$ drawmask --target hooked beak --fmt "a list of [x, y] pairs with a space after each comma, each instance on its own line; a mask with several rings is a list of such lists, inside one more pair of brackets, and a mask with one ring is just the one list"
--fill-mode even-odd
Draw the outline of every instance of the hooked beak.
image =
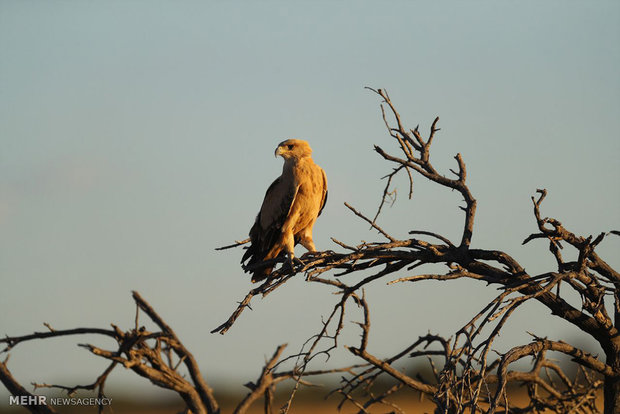
[[277, 156], [282, 154], [282, 147], [279, 145], [276, 149], [274, 154], [275, 154], [276, 159], [277, 157]]

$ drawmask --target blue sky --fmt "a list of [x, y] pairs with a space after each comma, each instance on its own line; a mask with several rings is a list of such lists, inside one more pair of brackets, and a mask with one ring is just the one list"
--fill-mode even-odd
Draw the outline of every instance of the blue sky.
[[[382, 239], [343, 206], [346, 201], [370, 215], [375, 211], [388, 167], [372, 150], [373, 143], [394, 150], [383, 127], [377, 98], [363, 86], [387, 89], [405, 121], [426, 131], [435, 116], [440, 116], [440, 128], [431, 157], [437, 167], [447, 172], [459, 151], [468, 165], [470, 187], [479, 202], [473, 245], [505, 249], [532, 272], [549, 270], [554, 262], [541, 243], [521, 246], [522, 239], [535, 230], [530, 197], [538, 187], [550, 190], [542, 214], [557, 217], [572, 230], [587, 235], [618, 228], [620, 196], [618, 188], [620, 145], [620, 5], [616, 2], [441, 2], [283, 2], [11, 1], [0, 1], [0, 334], [19, 335], [40, 329], [44, 321], [59, 329], [77, 326], [132, 326], [134, 312], [129, 290], [136, 289], [167, 319], [201, 363], [208, 381], [241, 384], [257, 376], [264, 357], [285, 341], [293, 352], [320, 327], [320, 316], [330, 311], [334, 298], [328, 290], [295, 280], [253, 307], [225, 337], [208, 333], [226, 318], [251, 285], [239, 266], [241, 249], [215, 253], [214, 248], [246, 236], [269, 183], [280, 173], [281, 160], [272, 158], [276, 144], [291, 136], [308, 140], [313, 147], [315, 161], [327, 171], [331, 198], [314, 231], [318, 249], [335, 249], [330, 236], [349, 243]], [[476, 298], [492, 297], [496, 291], [474, 283], [379, 286], [368, 291], [376, 331], [370, 344], [377, 354], [387, 355], [429, 330], [448, 335], [481, 307]], [[410, 229], [434, 230], [457, 240], [463, 222], [456, 196], [417, 178], [414, 200], [406, 200], [406, 180], [397, 180], [398, 202], [381, 217], [380, 224], [393, 235], [404, 238]], [[12, 354], [9, 366], [22, 381], [89, 381], [104, 364], [75, 346], [81, 339], [19, 346]], [[581, 343], [577, 333], [535, 304], [515, 315], [505, 342], [528, 340], [525, 330]], [[618, 240], [611, 237], [600, 246], [601, 253], [618, 268]], [[112, 382], [143, 384], [121, 371]], [[439, 300], [444, 310], [427, 311]], [[62, 364], [61, 356], [71, 357], [72, 365]], [[353, 327], [348, 335], [352, 344], [357, 334]]]

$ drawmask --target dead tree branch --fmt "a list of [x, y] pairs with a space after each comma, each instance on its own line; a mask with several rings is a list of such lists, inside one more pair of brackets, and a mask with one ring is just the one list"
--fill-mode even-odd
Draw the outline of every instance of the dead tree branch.
[[[265, 297], [297, 274], [303, 274], [307, 282], [326, 285], [337, 298], [316, 331], [295, 354], [284, 356], [285, 345], [280, 345], [267, 361], [257, 379], [247, 384], [250, 391], [236, 408], [236, 413], [242, 413], [262, 397], [266, 414], [272, 411], [276, 385], [285, 380], [293, 381], [293, 390], [280, 413], [289, 412], [296, 394], [310, 376], [343, 373], [342, 382], [331, 394], [341, 397], [339, 405], [352, 404], [359, 413], [367, 413], [374, 404], [386, 404], [396, 411], [403, 412], [391, 399], [407, 390], [432, 399], [438, 413], [531, 413], [554, 412], [597, 413], [596, 396], [603, 389], [605, 414], [620, 413], [620, 274], [597, 254], [597, 248], [613, 231], [596, 235], [576, 235], [555, 218], [544, 217], [541, 210], [548, 191], [539, 188], [537, 197], [532, 197], [535, 229], [522, 243], [544, 241], [554, 261], [553, 269], [537, 274], [529, 273], [522, 264], [506, 252], [472, 247], [477, 202], [468, 186], [466, 164], [460, 153], [455, 156], [456, 167], [443, 174], [431, 164], [430, 149], [439, 129], [436, 117], [425, 136], [416, 128], [408, 129], [385, 90], [368, 88], [381, 99], [381, 114], [389, 136], [398, 149], [392, 153], [377, 145], [374, 151], [391, 166], [377, 211], [373, 219], [348, 204], [348, 208], [386, 239], [375, 242], [347, 243], [331, 238], [344, 252], [327, 251], [307, 253], [291, 265], [283, 256], [251, 266], [249, 271], [273, 266], [273, 271], [262, 284], [248, 291], [228, 319], [212, 331], [223, 334], [229, 330], [255, 296]], [[0, 353], [6, 353], [25, 341], [88, 334], [113, 338], [116, 342], [114, 349], [104, 349], [91, 344], [80, 344], [92, 353], [110, 361], [108, 367], [92, 384], [77, 386], [39, 384], [35, 387], [58, 388], [70, 393], [79, 389], [96, 390], [102, 396], [109, 373], [121, 364], [160, 387], [177, 391], [191, 413], [219, 413], [219, 407], [212, 390], [200, 372], [197, 362], [172, 329], [136, 291], [132, 294], [137, 307], [135, 326], [125, 332], [113, 324], [111, 329], [85, 328], [54, 330], [47, 324], [49, 331], [0, 339], [6, 346]], [[450, 281], [465, 278], [480, 281], [500, 291], [449, 338], [431, 333], [410, 338], [410, 344], [391, 356], [381, 356], [370, 347], [371, 311], [365, 288], [375, 283], [384, 283], [403, 290], [422, 280]], [[391, 189], [394, 176], [407, 172], [410, 199], [416, 179], [427, 179], [443, 189], [458, 194], [464, 216], [458, 244], [437, 232], [410, 228], [408, 239], [400, 240], [376, 224], [386, 201], [397, 193]], [[592, 355], [559, 339], [535, 337], [530, 343], [513, 345], [504, 353], [495, 349], [497, 339], [512, 316], [532, 301], [538, 302], [549, 313], [568, 322], [577, 332], [598, 342], [605, 354], [601, 356]], [[342, 333], [351, 312], [361, 313], [359, 345], [344, 345], [348, 351], [360, 360], [360, 364], [334, 369], [310, 370], [313, 361], [330, 358], [334, 350], [342, 346]], [[0, 379], [13, 395], [30, 395], [11, 376], [4, 361], [0, 366]], [[571, 377], [550, 355], [567, 355], [580, 369]], [[518, 404], [512, 393], [518, 385], [527, 391], [528, 400]], [[430, 365], [430, 374], [412, 371], [419, 359]], [[533, 366], [528, 370], [514, 370], [515, 362], [530, 359]], [[157, 327], [151, 332], [139, 323], [142, 313]], [[564, 249], [576, 251], [577, 260], [567, 261]], [[217, 249], [221, 250], [242, 246], [247, 239]], [[35, 412], [53, 413], [53, 408], [40, 406]], [[389, 387], [380, 387], [385, 378], [392, 381]], [[412, 305], [412, 317], [422, 313]], [[283, 371], [285, 364], [293, 365], [292, 369]], [[401, 335], [412, 335], [406, 328]]]
[[[107, 350], [91, 344], [78, 344], [94, 354], [111, 361], [110, 365], [92, 384], [86, 385], [69, 386], [45, 384], [35, 384], [35, 389], [43, 387], [61, 389], [71, 395], [78, 390], [97, 390], [99, 396], [104, 396], [104, 388], [108, 376], [116, 366], [122, 365], [160, 387], [176, 391], [186, 403], [188, 409], [197, 414], [218, 413], [219, 407], [212, 390], [205, 381], [192, 354], [187, 350], [171, 328], [150, 305], [134, 290], [133, 297], [138, 309], [145, 313], [161, 331], [151, 332], [138, 324], [139, 319], [137, 314], [135, 327], [125, 332], [113, 324], [111, 330], [88, 328], [82, 328], [63, 330], [56, 330], [17, 337], [8, 337], [0, 339], [0, 343], [7, 343], [6, 348], [1, 352], [6, 352], [23, 342], [32, 340], [88, 334], [103, 335], [115, 339], [118, 345], [115, 350]], [[4, 364], [0, 376], [3, 381], [10, 381], [11, 375]], [[185, 373], [179, 371], [179, 365], [185, 365], [189, 379], [185, 378]], [[14, 395], [18, 395], [12, 389], [7, 386]], [[28, 406], [33, 409], [38, 406]], [[99, 407], [101, 413], [103, 407]], [[173, 359], [172, 354], [177, 356]]]
[[[298, 367], [304, 367], [313, 354], [329, 353], [337, 343], [347, 299], [352, 299], [362, 307], [368, 319], [368, 303], [356, 293], [369, 284], [389, 277], [388, 283], [434, 280], [474, 279], [499, 287], [501, 292], [450, 339], [430, 336], [414, 341], [412, 345], [391, 358], [377, 358], [367, 348], [369, 320], [360, 323], [363, 338], [360, 346], [346, 348], [370, 365], [347, 381], [338, 391], [344, 402], [352, 403], [363, 413], [370, 404], [388, 397], [370, 397], [365, 404], [357, 400], [353, 392], [359, 389], [369, 390], [378, 377], [387, 375], [399, 381], [401, 386], [431, 396], [441, 413], [510, 410], [538, 411], [542, 409], [576, 410], [580, 412], [597, 412], [593, 395], [604, 385], [605, 413], [610, 414], [620, 410], [620, 302], [619, 297], [620, 275], [594, 251], [605, 238], [605, 234], [584, 237], [572, 233], [556, 219], [541, 216], [541, 205], [547, 194], [546, 190], [538, 190], [539, 198], [532, 198], [537, 231], [526, 238], [524, 244], [536, 240], [547, 240], [558, 269], [540, 274], [530, 274], [515, 258], [503, 251], [471, 248], [477, 203], [467, 183], [467, 169], [461, 153], [455, 156], [456, 166], [449, 177], [439, 172], [430, 161], [430, 148], [438, 130], [438, 117], [434, 120], [426, 137], [417, 128], [408, 130], [386, 91], [368, 88], [382, 99], [381, 112], [388, 134], [397, 144], [398, 154], [390, 153], [377, 145], [374, 150], [392, 166], [374, 220], [347, 204], [348, 208], [386, 238], [388, 242], [363, 242], [356, 246], [333, 239], [336, 244], [346, 249], [345, 253], [326, 251], [302, 257], [303, 263], [291, 268], [284, 265], [274, 271], [269, 281], [251, 291], [252, 295], [268, 293], [298, 273], [304, 273], [307, 281], [324, 284], [336, 289], [340, 299]], [[414, 229], [408, 233], [419, 238], [399, 240], [376, 224], [387, 198], [396, 193], [390, 189], [395, 175], [407, 171], [411, 197], [416, 174], [460, 195], [463, 202], [464, 219], [460, 242], [457, 246], [442, 234]], [[565, 320], [600, 344], [605, 352], [605, 358], [596, 357], [563, 342], [537, 338], [532, 344], [516, 346], [498, 358], [492, 358], [493, 343], [512, 314], [531, 300], [539, 302], [552, 314]], [[434, 382], [414, 377], [394, 368], [393, 362], [408, 358], [430, 358], [435, 378]], [[560, 367], [546, 358], [548, 351], [568, 355], [581, 369], [586, 381], [569, 380]], [[507, 383], [520, 383], [528, 389], [530, 405], [520, 408], [511, 403], [507, 391]], [[526, 374], [506, 370], [510, 364], [523, 357], [532, 357], [536, 368]], [[444, 264], [448, 270], [444, 273], [406, 273], [429, 264]], [[577, 250], [578, 260], [567, 263], [560, 252], [564, 244]], [[244, 300], [226, 324], [216, 330], [222, 333], [231, 327], [241, 310], [249, 303]], [[560, 293], [559, 285], [567, 286], [581, 298], [581, 304]], [[549, 372], [562, 379], [563, 390], [557, 389]], [[370, 276], [355, 278], [359, 271], [375, 270]], [[325, 348], [316, 347], [321, 340], [329, 340], [331, 344]], [[334, 331], [327, 335], [326, 326], [333, 321]], [[610, 297], [615, 309], [607, 309]], [[334, 269], [340, 271], [332, 275], [326, 273]], [[537, 389], [546, 390], [543, 398]], [[406, 274], [393, 277], [404, 269]], [[437, 357], [444, 359], [438, 366]]]

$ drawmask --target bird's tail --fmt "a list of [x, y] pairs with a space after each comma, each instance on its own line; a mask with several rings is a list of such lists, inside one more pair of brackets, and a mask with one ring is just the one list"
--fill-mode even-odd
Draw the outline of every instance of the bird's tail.
[[[256, 283], [266, 279], [271, 273], [274, 266], [262, 267], [256, 270], [256, 266], [261, 264], [264, 260], [268, 260], [267, 256], [268, 252], [261, 251], [254, 245], [250, 245], [244, 254], [241, 261], [243, 270], [247, 273], [252, 273], [251, 282]], [[247, 261], [247, 264], [243, 263]]]
[[266, 279], [271, 273], [273, 269], [273, 267], [268, 267], [270, 268], [265, 268], [254, 272], [251, 279], [252, 283], [257, 283], [262, 281]]
[[[274, 228], [261, 236], [258, 220], [251, 229], [250, 234], [251, 242], [244, 254], [241, 261], [243, 269], [247, 273], [252, 273], [252, 282], [256, 283], [261, 281], [267, 279], [273, 270], [273, 265], [260, 266], [262, 262], [278, 257], [281, 252], [281, 247], [277, 247], [277, 241], [280, 233]], [[243, 263], [247, 261], [247, 265]]]

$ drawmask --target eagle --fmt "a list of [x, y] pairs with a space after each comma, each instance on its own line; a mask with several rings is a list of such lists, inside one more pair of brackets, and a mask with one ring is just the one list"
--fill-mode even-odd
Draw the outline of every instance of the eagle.
[[[258, 214], [250, 231], [250, 245], [243, 255], [241, 263], [248, 261], [243, 267], [245, 269], [263, 261], [278, 257], [282, 253], [286, 253], [290, 264], [292, 265], [294, 257], [294, 246], [299, 243], [312, 253], [316, 251], [312, 236], [313, 225], [325, 206], [328, 195], [326, 173], [311, 158], [312, 150], [308, 142], [298, 139], [290, 139], [280, 143], [275, 150], [275, 157], [281, 156], [284, 160], [282, 173], [268, 188]], [[274, 267], [268, 267], [252, 271], [252, 282], [258, 282], [267, 278]]]

